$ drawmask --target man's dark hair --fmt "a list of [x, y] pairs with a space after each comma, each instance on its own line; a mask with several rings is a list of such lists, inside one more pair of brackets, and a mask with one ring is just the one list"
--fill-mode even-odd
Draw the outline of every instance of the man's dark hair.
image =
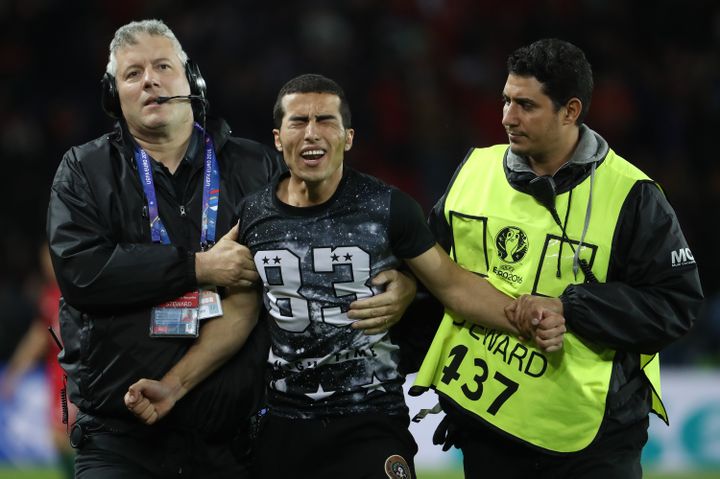
[[296, 93], [324, 93], [336, 95], [340, 98], [340, 112], [344, 128], [351, 128], [351, 114], [349, 104], [342, 88], [334, 81], [322, 75], [316, 74], [304, 74], [290, 80], [282, 86], [277, 96], [273, 111], [273, 118], [275, 127], [280, 128], [284, 114], [285, 113], [282, 106], [282, 100], [284, 96]]
[[579, 125], [583, 123], [589, 109], [593, 88], [593, 79], [591, 66], [582, 50], [571, 43], [557, 39], [542, 39], [514, 51], [508, 58], [507, 65], [508, 73], [523, 77], [535, 77], [543, 86], [543, 92], [553, 101], [556, 111], [574, 97], [578, 98], [582, 104], [582, 110], [576, 122]]

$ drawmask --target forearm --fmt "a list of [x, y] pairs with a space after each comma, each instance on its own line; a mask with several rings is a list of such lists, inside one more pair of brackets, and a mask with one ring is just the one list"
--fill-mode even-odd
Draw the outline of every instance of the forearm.
[[520, 331], [507, 319], [504, 308], [512, 302], [512, 298], [504, 294], [491, 285], [487, 280], [459, 267], [462, 271], [453, 275], [453, 283], [448, 286], [439, 298], [447, 307], [468, 321], [490, 328], [505, 331], [517, 335]]
[[173, 397], [176, 402], [216, 370], [238, 351], [244, 344], [257, 322], [259, 310], [259, 302], [257, 293], [255, 289], [248, 288], [241, 291], [236, 291], [229, 295], [223, 302], [224, 316], [207, 321], [201, 328], [200, 334], [197, 340], [179, 362], [162, 378], [161, 382], [171, 388]]
[[433, 249], [407, 262], [419, 280], [427, 287], [430, 292], [448, 308], [456, 313], [466, 320], [490, 328], [502, 330], [518, 335], [518, 330], [509, 322], [503, 309], [512, 302], [512, 298], [504, 294], [495, 288], [486, 280], [462, 268], [452, 261], [437, 244]]

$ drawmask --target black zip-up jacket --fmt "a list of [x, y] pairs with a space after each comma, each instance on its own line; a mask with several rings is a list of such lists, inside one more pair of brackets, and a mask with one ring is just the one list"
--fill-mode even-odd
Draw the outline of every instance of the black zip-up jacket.
[[[613, 240], [606, 283], [584, 283], [567, 286], [560, 296], [568, 330], [591, 342], [617, 351], [615, 358], [603, 430], [617, 430], [636, 423], [646, 418], [650, 410], [650, 387], [646, 380], [632, 380], [640, 375], [640, 353], [651, 354], [658, 352], [688, 332], [699, 312], [703, 297], [697, 266], [691, 254], [683, 264], [674, 263], [673, 256], [690, 251], [675, 214], [665, 196], [654, 182], [640, 180], [630, 191], [622, 208]], [[581, 126], [581, 142], [573, 156], [553, 177], [559, 194], [572, 190], [590, 175], [592, 163], [600, 169], [609, 149], [605, 140], [586, 126]], [[506, 179], [514, 189], [529, 194], [529, 184], [536, 176], [528, 166], [522, 166], [523, 160], [508, 151], [504, 161]], [[444, 217], [446, 193], [436, 204], [429, 217], [429, 223], [439, 243], [449, 252], [453, 234]], [[442, 401], [444, 408], [458, 410], [447, 401]], [[587, 205], [575, 205], [584, 209]]]
[[[149, 337], [150, 312], [153, 306], [197, 288], [194, 253], [200, 249], [203, 161], [204, 148], [199, 146], [190, 165], [190, 178], [183, 196], [172, 190], [170, 181], [157, 181], [162, 165], [153, 161], [155, 185], [160, 216], [172, 242], [167, 245], [152, 242], [145, 195], [140, 182], [129, 133], [118, 124], [113, 132], [83, 145], [71, 148], [64, 156], [55, 176], [51, 191], [47, 223], [51, 257], [63, 297], [60, 309], [61, 335], [65, 347], [58, 358], [68, 377], [69, 398], [84, 413], [116, 429], [139, 424], [124, 405], [123, 397], [130, 385], [141, 378], [160, 379], [184, 354], [193, 342], [189, 339]], [[255, 329], [240, 352], [179, 402], [168, 417], [161, 422], [161, 427], [191, 429], [213, 435], [237, 433], [239, 427], [257, 408], [263, 389], [263, 372], [269, 344], [264, 324]], [[232, 137], [228, 125], [222, 121], [209, 121], [208, 129], [213, 136], [220, 175], [220, 189], [216, 241], [230, 230], [236, 220], [236, 207], [245, 196], [265, 186], [275, 174], [284, 169], [281, 159], [271, 149], [253, 141]]]

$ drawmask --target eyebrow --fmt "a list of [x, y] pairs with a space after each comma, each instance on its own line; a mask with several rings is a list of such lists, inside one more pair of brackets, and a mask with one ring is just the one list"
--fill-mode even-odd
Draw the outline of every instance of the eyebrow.
[[518, 97], [512, 98], [509, 96], [503, 93], [502, 96], [503, 100], [508, 101], [513, 101], [518, 104], [523, 105], [537, 105], [537, 102], [535, 100], [525, 97]]
[[[151, 60], [151, 65], [155, 65], [159, 63], [166, 62], [170, 63], [171, 61], [170, 57], [160, 57], [162, 58], [158, 58]], [[122, 72], [126, 72], [131, 69], [134, 68], [140, 68], [142, 67], [141, 63], [136, 62], [128, 65], [122, 70]]]
[[[320, 121], [334, 119], [339, 118], [335, 115], [331, 114], [319, 114], [314, 116], [316, 121]], [[310, 117], [309, 115], [293, 115], [288, 118], [289, 121], [308, 121]]]

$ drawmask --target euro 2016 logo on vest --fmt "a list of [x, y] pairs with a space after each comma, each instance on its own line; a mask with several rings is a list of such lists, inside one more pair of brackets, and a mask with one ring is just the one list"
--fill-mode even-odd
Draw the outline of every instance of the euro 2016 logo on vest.
[[526, 255], [529, 245], [527, 235], [518, 227], [510, 226], [502, 229], [498, 234], [495, 241], [499, 258], [503, 261], [509, 263], [515, 263], [519, 261]]

